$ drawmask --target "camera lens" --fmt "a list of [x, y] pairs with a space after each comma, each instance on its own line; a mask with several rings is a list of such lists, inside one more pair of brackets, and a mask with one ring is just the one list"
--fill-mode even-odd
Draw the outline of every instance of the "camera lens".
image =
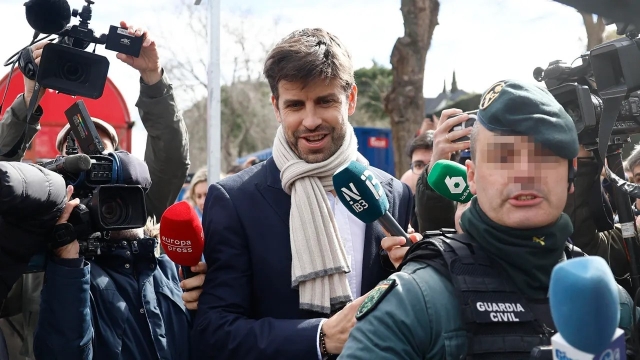
[[85, 72], [82, 66], [79, 64], [71, 62], [67, 62], [62, 69], [62, 78], [67, 81], [74, 82], [80, 82], [85, 76]]
[[101, 206], [100, 210], [102, 217], [106, 226], [118, 226], [126, 222], [129, 216], [129, 209], [125, 206], [120, 198], [106, 198], [101, 202]]

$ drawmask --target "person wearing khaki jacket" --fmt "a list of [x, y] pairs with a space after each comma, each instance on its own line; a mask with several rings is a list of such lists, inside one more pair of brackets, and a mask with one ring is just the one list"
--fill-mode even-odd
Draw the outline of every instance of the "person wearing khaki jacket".
[[[148, 133], [144, 159], [148, 167], [152, 182], [152, 186], [145, 196], [147, 215], [158, 221], [168, 206], [175, 202], [185, 180], [190, 166], [188, 133], [183, 119], [175, 100], [173, 88], [161, 66], [155, 42], [149, 36], [147, 32], [121, 22], [121, 26], [129, 29], [130, 34], [144, 37], [143, 47], [139, 57], [135, 58], [122, 54], [116, 55], [119, 59], [140, 72], [140, 94], [136, 103], [143, 125]], [[0, 328], [7, 339], [11, 359], [33, 359], [33, 334], [38, 320], [38, 316], [43, 273], [24, 274], [16, 284], [0, 313]], [[27, 122], [27, 106], [32, 94], [34, 83], [25, 77], [25, 93], [18, 96], [11, 106], [5, 113], [0, 124], [0, 161], [21, 161], [28, 147], [40, 128], [39, 121], [43, 114], [43, 108], [38, 105], [29, 123], [25, 137], [23, 133]], [[96, 127], [102, 138], [107, 151], [113, 151], [117, 146], [117, 135], [106, 126], [97, 124]], [[35, 63], [39, 64], [42, 49], [47, 41], [32, 46]], [[67, 137], [60, 134], [57, 148], [62, 154]], [[46, 92], [42, 88], [39, 98]]]

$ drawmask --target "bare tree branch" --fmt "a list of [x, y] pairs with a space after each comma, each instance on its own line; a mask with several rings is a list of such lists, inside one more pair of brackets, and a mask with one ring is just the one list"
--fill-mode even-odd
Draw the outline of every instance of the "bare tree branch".
[[[232, 68], [221, 74], [224, 81], [221, 90], [221, 127], [222, 135], [221, 154], [223, 171], [232, 165], [236, 157], [271, 146], [277, 123], [274, 119], [269, 99], [270, 93], [268, 85], [260, 80], [262, 63], [271, 44], [260, 35], [273, 33], [275, 38], [276, 31], [259, 29], [256, 23], [246, 14], [237, 14], [230, 20], [223, 21], [221, 37], [231, 40], [232, 45], [221, 53]], [[208, 32], [206, 13], [192, 4], [190, 0], [181, 0], [175, 12], [177, 19], [188, 24], [181, 36], [189, 41], [167, 41], [175, 37], [160, 30], [158, 36], [163, 58], [163, 66], [174, 84], [174, 91], [184, 97], [191, 106], [183, 113], [189, 133], [192, 171], [206, 164], [206, 148], [207, 84], [208, 52], [202, 50], [208, 48]], [[280, 21], [275, 19], [274, 27]]]

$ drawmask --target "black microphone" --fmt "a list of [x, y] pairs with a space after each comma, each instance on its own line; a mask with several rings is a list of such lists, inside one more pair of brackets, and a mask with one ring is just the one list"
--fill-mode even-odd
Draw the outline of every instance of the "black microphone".
[[383, 228], [392, 236], [399, 236], [405, 238], [406, 241], [405, 246], [410, 246], [412, 243], [405, 231], [397, 222], [388, 211], [389, 209], [389, 202], [381, 185], [370, 170], [364, 165], [356, 161], [351, 161], [350, 163], [337, 170], [332, 177], [333, 183], [337, 196], [346, 208], [357, 218], [366, 224], [378, 221]]
[[55, 34], [65, 29], [66, 26], [70, 23], [71, 15], [71, 10], [69, 5], [66, 0], [29, 0], [24, 4], [26, 13], [26, 18], [30, 26], [37, 32], [45, 34]]
[[90, 169], [91, 165], [91, 159], [88, 155], [82, 154], [78, 154], [74, 155], [66, 156], [62, 157], [58, 157], [55, 159], [41, 164], [42, 167], [48, 170], [61, 174], [67, 173], [68, 174], [78, 174], [85, 171]]

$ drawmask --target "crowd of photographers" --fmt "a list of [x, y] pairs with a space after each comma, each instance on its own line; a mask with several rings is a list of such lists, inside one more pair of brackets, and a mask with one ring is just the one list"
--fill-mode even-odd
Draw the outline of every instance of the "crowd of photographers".
[[[317, 161], [315, 147], [330, 131], [305, 136], [310, 158], [299, 159], [285, 144], [289, 134], [277, 133], [273, 159], [248, 171], [254, 160], [235, 170], [241, 173], [208, 187], [206, 170], [195, 173], [187, 197], [201, 219], [204, 213], [215, 214], [204, 219], [209, 269], [203, 262], [192, 268], [198, 275], [185, 280], [169, 257], [159, 254], [158, 220], [178, 196], [189, 170], [189, 139], [168, 78], [162, 68], [156, 45], [146, 30], [121, 22], [130, 35], [144, 38], [140, 57], [118, 54], [118, 58], [140, 74], [140, 94], [136, 105], [148, 135], [144, 161], [118, 149], [118, 135], [106, 119], [92, 119], [106, 152], [114, 154], [122, 169], [123, 184], [141, 186], [149, 222], [137, 228], [109, 232], [107, 245], [100, 248], [99, 256], [85, 257], [77, 238], [80, 230], [70, 225], [72, 216], [83, 204], [59, 176], [32, 165], [19, 163], [36, 134], [44, 110], [38, 105], [30, 118], [27, 109], [32, 98], [46, 96], [45, 88], [34, 94], [35, 82], [25, 76], [25, 90], [6, 111], [0, 125], [0, 178], [6, 186], [0, 191], [0, 331], [0, 360], [7, 355], [12, 359], [142, 359], [245, 358], [289, 358], [303, 354], [316, 358], [333, 358], [343, 350], [358, 312], [371, 312], [379, 300], [376, 283], [392, 274], [403, 260], [406, 249], [391, 243], [405, 239], [388, 236], [348, 214], [329, 191], [318, 221], [305, 222], [295, 210], [280, 212], [295, 205], [305, 213], [311, 193], [324, 195], [321, 180], [303, 189], [290, 180], [303, 173], [325, 179], [343, 165]], [[391, 195], [393, 216], [410, 232], [422, 233], [450, 228], [461, 234], [460, 219], [471, 203], [455, 202], [437, 193], [429, 184], [430, 164], [449, 159], [464, 164], [469, 158], [470, 141], [455, 141], [472, 134], [472, 128], [451, 131], [470, 117], [450, 108], [431, 126], [423, 127], [408, 149], [412, 168], [399, 181], [381, 172], [375, 172]], [[593, 153], [580, 146], [574, 175], [569, 169], [569, 190], [564, 210], [574, 229], [568, 241], [586, 253], [606, 259], [619, 285], [632, 294], [631, 260], [601, 168]], [[274, 239], [289, 237], [289, 231], [317, 231], [309, 237], [318, 237], [329, 226], [350, 236], [349, 261], [358, 249], [371, 258], [357, 260], [362, 272], [341, 277], [342, 286], [325, 283], [327, 292], [340, 292], [345, 304], [335, 308], [334, 297], [310, 285], [291, 292], [291, 256], [330, 258], [325, 254], [307, 254], [300, 243], [265, 241], [266, 230], [278, 234]], [[265, 73], [272, 86], [274, 110], [282, 126], [298, 126], [291, 107], [306, 105], [295, 99], [280, 105], [278, 96], [300, 96], [296, 91], [317, 92], [319, 111], [354, 113], [357, 90], [353, 83], [346, 87], [348, 106], [339, 106], [326, 87], [343, 89], [333, 82], [315, 83], [308, 89], [278, 88], [298, 63], [285, 56], [296, 47], [284, 46], [301, 38], [321, 38], [320, 46], [336, 45], [335, 63], [346, 63], [334, 77], [353, 77], [350, 60], [335, 37], [323, 31], [308, 29], [291, 34], [270, 57], [283, 56], [265, 65]], [[353, 138], [341, 138], [333, 154], [364, 162], [356, 154]], [[66, 125], [56, 138], [56, 147], [62, 156], [73, 146], [72, 129]], [[631, 181], [640, 179], [640, 146], [624, 164]], [[31, 46], [34, 64], [39, 65], [46, 41]], [[330, 269], [319, 268], [306, 275], [319, 282]], [[46, 251], [46, 260], [34, 271], [32, 257]], [[201, 292], [205, 306], [194, 319]], [[326, 304], [326, 318], [314, 313]], [[294, 222], [284, 226], [280, 218]], [[320, 162], [328, 168], [314, 168]], [[251, 230], [243, 223], [251, 220]]]
[[[111, 350], [112, 354], [102, 353], [100, 357], [111, 359], [123, 349], [140, 349], [140, 356], [122, 353], [123, 358], [153, 358], [141, 352], [154, 349], [164, 358], [178, 359], [189, 353], [181, 344], [188, 344], [189, 318], [175, 268], [169, 260], [155, 257], [158, 248], [157, 223], [165, 210], [175, 201], [185, 180], [189, 166], [187, 129], [175, 100], [171, 83], [162, 69], [156, 45], [147, 32], [122, 22], [121, 26], [128, 29], [130, 34], [145, 38], [139, 58], [118, 53], [120, 60], [140, 73], [140, 95], [136, 104], [143, 124], [148, 134], [144, 162], [118, 150], [118, 135], [110, 124], [100, 119], [92, 119], [107, 152], [117, 152], [135, 183], [144, 187], [146, 212], [152, 220], [145, 228], [111, 233], [111, 240], [116, 240], [110, 252], [87, 264], [79, 255], [78, 243], [74, 242], [57, 249], [49, 259], [44, 272], [27, 273], [21, 276], [4, 302], [2, 328], [13, 358], [91, 358], [92, 349], [74, 334], [83, 334], [94, 343], [100, 343], [102, 351]], [[21, 135], [27, 123], [27, 105], [33, 93], [35, 82], [25, 77], [25, 92], [17, 97], [0, 122], [0, 153], [5, 154], [12, 148], [20, 149], [15, 155], [0, 158], [4, 161], [20, 161], [38, 131], [43, 110], [39, 105], [29, 121], [26, 136]], [[68, 124], [59, 133], [55, 145], [61, 155], [65, 154], [70, 128]], [[38, 65], [44, 47], [49, 42], [43, 41], [32, 46], [34, 62]], [[56, 223], [64, 224], [77, 200], [68, 203]], [[12, 280], [20, 275], [24, 269], [16, 267], [10, 275], [2, 274]], [[111, 281], [100, 282], [106, 274]], [[46, 96], [43, 88], [37, 96]], [[50, 192], [61, 192], [51, 187]], [[121, 346], [124, 341], [130, 346]]]

